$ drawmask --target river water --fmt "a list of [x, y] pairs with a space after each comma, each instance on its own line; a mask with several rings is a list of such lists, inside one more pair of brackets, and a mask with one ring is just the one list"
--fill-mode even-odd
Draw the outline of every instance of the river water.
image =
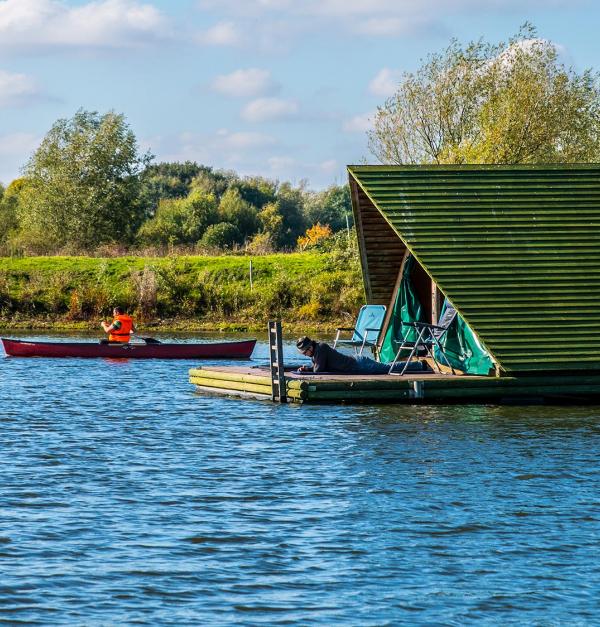
[[[589, 625], [600, 621], [600, 407], [401, 406], [295, 406], [199, 395], [186, 380], [193, 361], [121, 361], [0, 358], [0, 623], [48, 625], [518, 625]], [[258, 344], [254, 357], [265, 362], [267, 346]], [[286, 343], [287, 356], [298, 361], [291, 345]]]

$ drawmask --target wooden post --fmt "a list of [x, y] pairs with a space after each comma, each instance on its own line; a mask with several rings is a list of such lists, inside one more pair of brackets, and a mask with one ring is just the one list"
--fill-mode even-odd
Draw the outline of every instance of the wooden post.
[[436, 284], [432, 279], [431, 286], [431, 323], [435, 325], [439, 321], [442, 305], [441, 293]]
[[281, 321], [269, 321], [268, 329], [271, 378], [271, 397], [274, 402], [287, 403], [287, 396], [283, 357]]
[[252, 259], [250, 259], [249, 264], [249, 273], [250, 289], [252, 292], [253, 288], [253, 264]]

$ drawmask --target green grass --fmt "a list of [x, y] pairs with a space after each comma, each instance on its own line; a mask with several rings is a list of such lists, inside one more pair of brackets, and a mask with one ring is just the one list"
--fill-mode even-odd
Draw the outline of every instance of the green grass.
[[[209, 257], [201, 256], [154, 258], [129, 257], [117, 258], [57, 257], [0, 258], [0, 326], [96, 328], [99, 317], [109, 316], [113, 305], [121, 304], [149, 326], [168, 324], [170, 328], [241, 329], [263, 328], [268, 318], [279, 317], [293, 326], [320, 328], [331, 327], [354, 315], [364, 298], [359, 266], [356, 258], [333, 253], [310, 252], [253, 257], [229, 256]], [[250, 258], [253, 266], [253, 286], [250, 288]]]

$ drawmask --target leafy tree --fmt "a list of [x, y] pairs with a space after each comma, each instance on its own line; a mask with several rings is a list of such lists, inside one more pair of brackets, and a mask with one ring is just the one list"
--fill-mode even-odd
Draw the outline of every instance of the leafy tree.
[[319, 223], [325, 225], [329, 225], [334, 232], [347, 228], [346, 216], [352, 225], [352, 210], [349, 185], [338, 186], [334, 185], [321, 192], [308, 194], [305, 203], [305, 211], [307, 222], [312, 225]]
[[17, 209], [19, 201], [19, 196], [26, 182], [23, 178], [13, 180], [10, 185], [5, 189], [0, 186], [1, 191], [0, 196], [0, 243], [6, 243], [10, 238], [16, 234], [18, 227]]
[[242, 198], [240, 192], [236, 186], [232, 186], [224, 193], [219, 204], [219, 211], [222, 221], [234, 224], [239, 230], [243, 239], [247, 238], [256, 233], [259, 227], [258, 211], [255, 207]]
[[261, 208], [266, 204], [275, 200], [277, 193], [277, 183], [261, 177], [246, 177], [246, 178], [232, 182], [230, 187], [234, 187], [239, 191], [240, 195], [245, 201], [254, 206]]
[[274, 249], [289, 248], [295, 247], [298, 237], [305, 231], [306, 223], [304, 216], [304, 191], [300, 188], [294, 188], [288, 183], [284, 183], [279, 186], [276, 201], [266, 204], [261, 210], [258, 215], [261, 226], [261, 232], [264, 237], [260, 239], [270, 244]]
[[193, 180], [191, 184], [191, 190], [197, 189], [213, 195], [219, 200], [233, 182], [238, 180], [237, 176], [234, 172], [228, 171], [201, 171]]
[[68, 245], [82, 249], [113, 241], [123, 242], [131, 239], [143, 217], [143, 208], [139, 200], [140, 183], [137, 175], [149, 163], [150, 155], [140, 155], [135, 136], [122, 115], [111, 112], [101, 115], [80, 109], [71, 119], [59, 119], [52, 127], [24, 169], [27, 184], [20, 195], [19, 218], [23, 229], [56, 246]]
[[147, 221], [139, 230], [138, 238], [141, 243], [162, 245], [171, 244], [193, 244], [198, 242], [208, 227], [218, 221], [218, 211], [216, 199], [210, 194], [197, 190], [184, 199], [160, 201], [156, 214], [152, 219]]
[[221, 249], [232, 248], [236, 244], [240, 244], [243, 240], [240, 230], [233, 224], [226, 222], [222, 222], [209, 226], [200, 240], [200, 244], [209, 248], [217, 248]]
[[279, 241], [283, 239], [284, 235], [284, 218], [281, 212], [279, 202], [272, 202], [264, 206], [258, 215], [261, 225], [261, 234], [265, 236], [260, 241], [268, 241], [270, 246], [275, 247]]
[[301, 188], [293, 188], [290, 183], [286, 182], [279, 186], [277, 197], [278, 210], [283, 219], [279, 233], [275, 241], [278, 248], [291, 248], [295, 247], [297, 239], [306, 229], [306, 223], [304, 215], [304, 190]]
[[212, 168], [204, 166], [200, 166], [194, 162], [187, 161], [183, 163], [175, 162], [170, 163], [164, 162], [156, 164], [150, 164], [140, 175], [140, 197], [149, 216], [153, 216], [161, 199], [169, 199], [184, 198], [190, 193], [193, 180], [202, 174], [210, 175]]
[[555, 46], [548, 41], [537, 38], [535, 29], [526, 23], [509, 42], [494, 45], [478, 41], [463, 47], [455, 40], [441, 53], [431, 55], [415, 73], [404, 73], [397, 92], [376, 113], [373, 130], [369, 133], [370, 149], [382, 163], [516, 163], [595, 161], [600, 157], [600, 90], [597, 75], [588, 70], [580, 74], [560, 62]]

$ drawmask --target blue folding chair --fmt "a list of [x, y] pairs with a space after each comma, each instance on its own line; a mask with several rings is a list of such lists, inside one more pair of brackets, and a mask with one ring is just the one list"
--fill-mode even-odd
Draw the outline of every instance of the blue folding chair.
[[[361, 357], [365, 347], [376, 347], [385, 317], [386, 309], [385, 305], [363, 305], [360, 310], [354, 327], [343, 327], [335, 329], [337, 332], [333, 347], [344, 346], [348, 346], [353, 347], [356, 354]], [[342, 333], [351, 333], [351, 337], [345, 339], [341, 337]]]

